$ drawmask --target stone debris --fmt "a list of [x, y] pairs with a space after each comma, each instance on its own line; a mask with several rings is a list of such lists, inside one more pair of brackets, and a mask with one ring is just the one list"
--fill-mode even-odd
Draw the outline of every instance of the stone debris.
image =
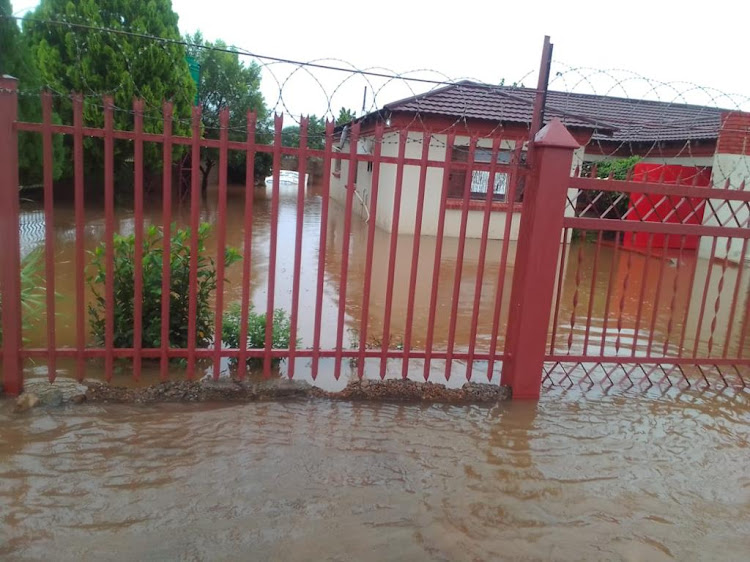
[[509, 387], [478, 383], [465, 383], [461, 388], [449, 388], [441, 384], [398, 379], [378, 380], [353, 380], [341, 391], [333, 392], [314, 387], [304, 381], [293, 381], [283, 378], [259, 381], [241, 381], [227, 377], [215, 381], [210, 378], [192, 381], [168, 381], [150, 386], [137, 388], [116, 386], [98, 381], [85, 381], [83, 385], [72, 379], [60, 377], [53, 384], [44, 379], [33, 379], [25, 383], [25, 391], [16, 401], [15, 411], [25, 411], [37, 406], [55, 407], [67, 403], [79, 404], [85, 402], [134, 403], [187, 402], [243, 402], [314, 399], [361, 401], [409, 402], [467, 404], [488, 404], [510, 399]]
[[261, 382], [253, 382], [222, 378], [217, 381], [206, 379], [199, 381], [170, 381], [143, 388], [124, 388], [98, 382], [90, 382], [84, 398], [89, 402], [145, 403], [168, 402], [211, 402], [218, 401], [241, 402], [266, 401], [312, 398], [319, 398], [335, 400], [359, 400], [401, 402], [451, 403], [492, 403], [510, 399], [510, 388], [502, 386], [476, 383], [466, 383], [461, 388], [451, 389], [436, 383], [423, 383], [407, 380], [395, 380], [375, 381], [366, 379], [352, 381], [340, 392], [330, 392], [314, 387], [305, 382], [285, 379], [273, 379]]
[[331, 399], [410, 402], [445, 403], [491, 403], [509, 399], [511, 390], [507, 387], [489, 384], [475, 383], [466, 383], [460, 388], [449, 388], [441, 384], [400, 379], [378, 380], [363, 379], [351, 381], [341, 392], [326, 392], [318, 391], [318, 394]]
[[29, 378], [24, 383], [24, 392], [16, 399], [15, 411], [22, 412], [38, 406], [45, 407], [59, 407], [68, 402], [79, 403], [84, 400], [87, 387], [74, 379], [66, 377], [57, 377], [54, 383], [50, 383], [47, 378]]

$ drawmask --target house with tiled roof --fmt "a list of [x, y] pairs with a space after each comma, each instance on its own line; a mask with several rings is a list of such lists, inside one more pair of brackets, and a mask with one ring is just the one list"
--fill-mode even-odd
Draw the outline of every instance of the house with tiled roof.
[[[354, 211], [367, 218], [372, 202], [373, 159], [376, 127], [384, 127], [380, 149], [382, 161], [379, 167], [377, 225], [388, 231], [394, 230], [394, 204], [399, 176], [401, 181], [398, 233], [413, 234], [416, 222], [420, 168], [417, 161], [427, 156], [422, 234], [431, 235], [437, 233], [444, 191], [446, 195], [443, 225], [447, 236], [458, 236], [467, 173], [471, 173], [467, 237], [481, 237], [482, 218], [488, 190], [493, 189], [489, 238], [502, 238], [507, 220], [511, 220], [510, 239], [517, 238], [523, 187], [523, 172], [536, 95], [533, 89], [460, 82], [391, 103], [358, 119], [359, 129], [356, 152], [361, 158], [351, 175], [347, 158], [338, 159], [332, 169], [331, 197], [344, 203], [350, 183], [356, 191]], [[643, 163], [701, 168], [704, 175], [712, 165], [725, 111], [720, 108], [655, 101], [549, 91], [545, 101], [544, 122], [559, 118], [581, 146], [575, 153], [571, 173], [585, 165], [608, 159], [639, 156]], [[339, 128], [337, 151], [350, 154], [351, 124]], [[491, 189], [487, 168], [493, 153], [497, 153], [497, 171]], [[509, 200], [510, 180], [517, 183], [513, 200]], [[400, 170], [396, 162], [401, 155], [408, 161]], [[424, 138], [429, 138], [429, 146], [423, 151]], [[518, 172], [518, 181], [509, 176]], [[472, 137], [477, 144], [470, 149]], [[468, 164], [472, 154], [474, 164]]]

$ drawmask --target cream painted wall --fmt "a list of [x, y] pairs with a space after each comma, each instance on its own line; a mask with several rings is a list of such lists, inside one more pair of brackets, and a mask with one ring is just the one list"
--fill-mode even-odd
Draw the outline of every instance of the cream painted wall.
[[[416, 165], [404, 165], [398, 233], [403, 234], [414, 234], [417, 214], [418, 193], [420, 167]], [[442, 167], [428, 167], [426, 174], [425, 195], [421, 233], [433, 236], [437, 234], [444, 171]], [[377, 226], [389, 232], [392, 228], [397, 168], [397, 164], [381, 163], [376, 222]], [[372, 172], [367, 171], [367, 162], [359, 162], [355, 189], [369, 210], [372, 206]], [[346, 182], [348, 177], [349, 163], [342, 159], [340, 177], [331, 176], [331, 197], [343, 205], [346, 199]], [[428, 156], [428, 160], [443, 162], [446, 156], [447, 135], [432, 135]], [[490, 216], [489, 235], [490, 239], [502, 239], [505, 231], [507, 212], [495, 211]], [[418, 132], [408, 132], [405, 153], [406, 158], [421, 159], [423, 135]], [[446, 210], [444, 236], [457, 237], [460, 231], [461, 211], [453, 209]], [[481, 234], [484, 212], [480, 210], [472, 210], [468, 212], [467, 238], [478, 238]], [[386, 157], [397, 157], [399, 150], [399, 133], [392, 132], [384, 135], [381, 154]], [[517, 240], [521, 214], [517, 212], [513, 214], [510, 230], [510, 240]], [[373, 137], [365, 137], [359, 141], [358, 150], [359, 154], [372, 153]], [[368, 214], [358, 196], [354, 196], [353, 213], [364, 220]], [[583, 162], [584, 147], [575, 151], [571, 173]], [[469, 137], [459, 136], [454, 140], [456, 146], [469, 146]], [[515, 140], [503, 140], [500, 149], [514, 150]], [[478, 139], [477, 147], [491, 148], [493, 139]], [[567, 195], [574, 204], [577, 197], [577, 190], [571, 189]], [[572, 216], [574, 208], [567, 205], [565, 211], [566, 216]], [[342, 148], [342, 153], [349, 153], [348, 141]]]
[[[729, 189], [738, 190], [743, 182], [750, 182], [750, 156], [744, 155], [716, 154], [714, 158], [712, 172], [712, 184], [714, 188], [723, 189], [729, 179]], [[738, 227], [733, 214], [739, 224], [747, 228], [750, 214], [746, 205], [742, 202], [713, 199], [710, 206], [707, 205], [704, 214], [704, 225], [713, 226], [723, 225], [733, 227]], [[714, 257], [723, 260], [727, 255], [730, 261], [737, 263], [742, 259], [742, 252], [743, 240], [739, 239], [718, 238], [715, 250], [712, 254], [713, 242], [713, 237], [701, 237], [699, 249], [699, 257], [704, 258]]]

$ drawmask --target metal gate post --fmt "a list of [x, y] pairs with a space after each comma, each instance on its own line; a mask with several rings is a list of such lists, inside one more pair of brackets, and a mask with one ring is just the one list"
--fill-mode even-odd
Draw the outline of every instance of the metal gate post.
[[561, 240], [564, 212], [573, 154], [579, 145], [561, 122], [555, 118], [536, 134], [533, 146], [535, 153], [532, 181], [525, 191], [512, 285], [506, 342], [506, 358], [503, 364], [501, 383], [511, 387], [513, 398], [539, 399], [543, 367]]
[[17, 80], [4, 74], [0, 79], [0, 241], [0, 294], [2, 305], [2, 316], [3, 382], [4, 392], [9, 395], [19, 395], [23, 389], [23, 380], [20, 354], [22, 341], [21, 326], [20, 248], [19, 235], [19, 213], [18, 146], [14, 124], [17, 118]]

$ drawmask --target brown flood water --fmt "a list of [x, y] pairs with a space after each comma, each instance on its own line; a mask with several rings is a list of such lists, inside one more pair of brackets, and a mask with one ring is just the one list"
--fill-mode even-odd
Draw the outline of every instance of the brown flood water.
[[[706, 354], [721, 271], [720, 265], [685, 254], [679, 264], [628, 252], [615, 253], [610, 246], [602, 247], [593, 293], [591, 283], [595, 244], [573, 244], [568, 246], [554, 345], [559, 352], [581, 353], [586, 342], [586, 317], [591, 304], [589, 353], [642, 355], [648, 351], [677, 355], [682, 348], [691, 354], [695, 344], [702, 354]], [[55, 210], [55, 239], [57, 308], [56, 327], [58, 345], [73, 347], [75, 335], [75, 228], [71, 203], [57, 202]], [[312, 346], [318, 264], [321, 203], [319, 186], [310, 186], [305, 195], [299, 324], [300, 349]], [[338, 308], [341, 291], [341, 253], [345, 213], [337, 203], [331, 202], [327, 231], [321, 345], [325, 350], [335, 347]], [[297, 185], [282, 183], [279, 209], [275, 307], [291, 310]], [[356, 347], [360, 330], [367, 236], [367, 223], [355, 217], [352, 226], [343, 346]], [[266, 310], [270, 225], [270, 187], [254, 191], [254, 224], [251, 269], [251, 298], [257, 312]], [[390, 234], [377, 228], [376, 233], [368, 338], [377, 348], [382, 340]], [[435, 237], [424, 236], [421, 241], [413, 330], [413, 349], [424, 349], [429, 315], [430, 288], [432, 284]], [[467, 239], [460, 287], [455, 350], [468, 350], [480, 241]], [[403, 342], [411, 267], [412, 236], [400, 236], [398, 241], [391, 326], [391, 348]], [[457, 239], [445, 238], [441, 262], [434, 341], [435, 349], [446, 350], [456, 263]], [[476, 340], [477, 352], [489, 351], [502, 241], [489, 241]], [[722, 354], [737, 272], [732, 266], [724, 273], [723, 288], [713, 332], [713, 354]], [[229, 186], [226, 244], [242, 250], [243, 230], [244, 186]], [[38, 204], [25, 204], [22, 216], [22, 250], [24, 254], [44, 243], [44, 216]], [[89, 202], [86, 211], [86, 248], [91, 251], [104, 237], [103, 205]], [[510, 241], [498, 349], [502, 350], [516, 245]], [[240, 262], [227, 270], [226, 304], [240, 301], [242, 267]], [[317, 383], [333, 391], [344, 386], [347, 376], [334, 381], [332, 361], [323, 360]], [[213, 187], [201, 207], [201, 220], [216, 223], [216, 191]], [[116, 228], [122, 233], [132, 233], [134, 225], [132, 210], [117, 210]], [[145, 224], [161, 224], [161, 203], [158, 197], [147, 203]], [[45, 322], [26, 335], [31, 345], [45, 346]], [[189, 218], [188, 200], [175, 203], [174, 219], [183, 226]], [[295, 378], [310, 380], [310, 359], [298, 359]], [[452, 386], [463, 385], [465, 362], [454, 361]], [[444, 383], [444, 361], [433, 361], [431, 380]], [[750, 275], [744, 275], [737, 308], [744, 311]], [[421, 360], [411, 360], [409, 377], [421, 379], [424, 366]], [[144, 381], [156, 380], [159, 368], [150, 362], [144, 366]], [[729, 353], [736, 353], [741, 331], [735, 327], [729, 340]], [[706, 278], [709, 282], [703, 324], [698, 325]], [[367, 360], [366, 376], [378, 376], [378, 360]], [[486, 380], [486, 363], [475, 362], [476, 380]], [[389, 376], [400, 376], [401, 360], [389, 361]], [[101, 367], [93, 361], [86, 376], [97, 376]], [[603, 332], [610, 280], [609, 324]], [[66, 374], [72, 363], [61, 360], [59, 374]], [[44, 362], [28, 363], [31, 370], [44, 371]], [[216, 244], [211, 240], [208, 247], [215, 256]], [[736, 314], [735, 325], [743, 321], [742, 314]], [[657, 290], [662, 269], [662, 290]], [[693, 270], [696, 282], [689, 286]]]
[[[325, 401], [220, 405], [88, 405], [14, 415], [9, 401], [0, 402], [0, 558], [4, 560], [584, 560], [746, 560], [750, 547], [750, 448], [750, 394], [728, 388], [720, 392], [655, 388], [607, 395], [600, 387], [584, 393], [577, 385], [569, 391], [547, 388], [540, 403], [509, 402], [491, 408], [330, 402]], [[704, 289], [700, 282], [691, 292], [688, 281], [694, 267], [704, 279], [709, 265], [693, 258], [664, 271], [664, 292], [657, 298], [658, 262], [634, 254], [617, 256], [603, 247], [592, 307], [592, 347], [601, 345], [607, 285], [612, 275], [611, 314], [623, 316], [618, 331], [609, 325], [603, 344], [608, 353], [644, 353], [650, 344], [677, 354], [682, 328], [686, 328], [685, 347], [705, 350], [708, 336], [695, 320]], [[585, 340], [580, 321], [589, 307], [592, 245], [585, 245], [579, 272], [576, 245], [567, 257], [555, 345], [560, 350], [581, 351]], [[73, 211], [62, 203], [55, 212], [58, 307], [57, 332], [60, 344], [73, 346]], [[300, 329], [303, 346], [311, 344], [320, 206], [317, 188], [310, 188], [306, 201]], [[323, 346], [332, 347], [340, 283], [339, 273], [343, 212], [333, 205], [329, 224], [323, 316]], [[296, 193], [290, 186], [281, 196], [277, 306], [290, 307]], [[257, 310], [265, 310], [269, 195], [261, 190], [255, 194], [256, 233], [253, 248], [253, 300]], [[346, 321], [349, 328], [359, 327], [366, 226], [354, 220]], [[466, 349], [479, 243], [468, 242], [456, 346]], [[500, 242], [490, 242], [477, 349], [488, 349]], [[445, 348], [456, 245], [447, 239], [442, 267], [436, 345]], [[400, 237], [393, 328], [396, 341], [403, 332], [412, 237]], [[227, 243], [241, 248], [242, 192], [230, 191]], [[43, 219], [32, 205], [24, 213], [24, 253], [43, 240]], [[381, 331], [386, 270], [376, 266], [370, 330]], [[101, 207], [87, 207], [87, 246], [90, 250], [104, 235]], [[415, 318], [415, 348], [423, 345], [427, 316], [428, 291], [419, 290]], [[431, 279], [434, 239], [424, 238], [419, 269], [421, 284]], [[239, 264], [230, 270], [227, 301], [240, 299]], [[385, 263], [389, 235], [378, 231], [376, 264]], [[343, 387], [322, 364], [320, 382], [330, 388]], [[118, 213], [119, 231], [133, 231], [132, 213]], [[34, 345], [44, 345], [44, 326], [28, 334]], [[214, 221], [215, 205], [210, 198], [202, 218]], [[159, 223], [159, 203], [154, 203], [147, 221]], [[639, 307], [643, 318], [637, 342], [633, 338]], [[727, 271], [725, 282], [731, 295], [736, 272]], [[442, 381], [443, 366], [436, 361], [435, 380]], [[670, 324], [669, 302], [680, 312]], [[97, 376], [96, 363], [91, 364], [86, 376]], [[463, 383], [458, 372], [450, 384]], [[43, 362], [28, 368], [44, 371]], [[186, 218], [187, 204], [177, 215]]]
[[702, 560], [745, 561], [750, 550], [750, 477], [749, 473], [750, 397], [747, 392], [711, 394], [672, 390], [663, 395], [641, 393], [612, 396], [551, 391], [539, 403], [507, 402], [492, 408], [325, 402], [260, 403], [235, 406], [189, 405], [88, 405], [13, 415], [10, 401], [0, 401], [0, 557], [4, 560], [542, 560]]

